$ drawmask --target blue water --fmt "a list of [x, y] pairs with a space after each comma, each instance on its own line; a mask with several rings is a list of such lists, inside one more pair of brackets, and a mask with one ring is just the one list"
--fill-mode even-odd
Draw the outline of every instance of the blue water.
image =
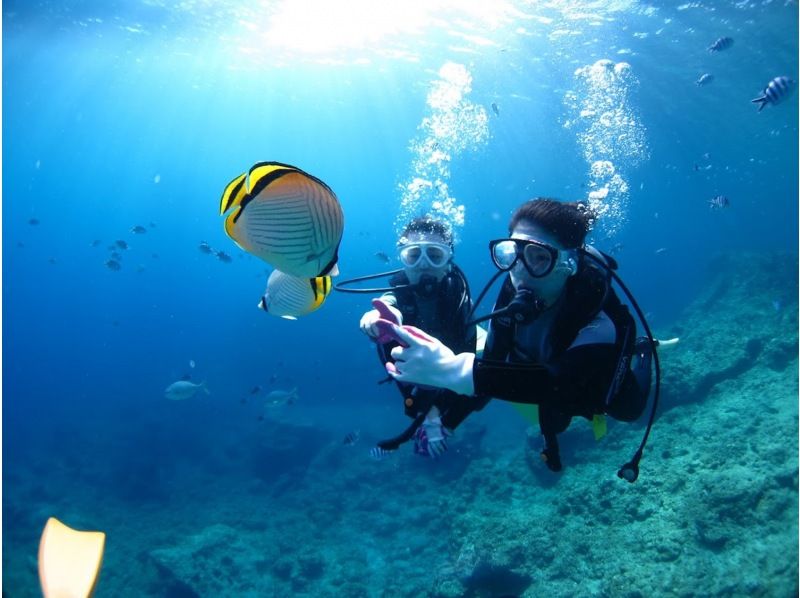
[[[301, 399], [291, 417], [313, 424], [320, 446], [355, 428], [373, 439], [406, 425], [392, 389], [374, 386], [382, 372], [357, 326], [368, 299], [335, 293], [319, 311], [292, 323], [256, 310], [270, 268], [237, 248], [223, 231], [218, 199], [227, 182], [260, 160], [294, 163], [332, 186], [346, 214], [340, 257], [343, 278], [387, 269], [374, 253], [393, 254], [398, 222], [431, 209], [429, 196], [403, 207], [403, 187], [417, 177], [447, 185], [447, 199], [464, 209], [456, 255], [476, 293], [493, 272], [485, 244], [505, 234], [508, 216], [519, 203], [536, 196], [583, 200], [606, 184], [590, 172], [593, 161], [609, 160], [627, 191], [613, 186], [598, 205], [614, 208], [599, 222], [592, 241], [618, 258], [622, 275], [658, 332], [667, 329], [703, 288], [711, 261], [717, 253], [796, 251], [798, 239], [798, 93], [758, 113], [751, 102], [774, 76], [798, 77], [798, 11], [796, 2], [695, 2], [665, 8], [637, 2], [538, 3], [412, 4], [386, 19], [370, 3], [332, 11], [324, 3], [238, 2], [8, 2], [3, 7], [3, 590], [13, 597], [37, 593], [34, 561], [40, 528], [51, 513], [84, 528], [114, 530], [120, 519], [139, 519], [138, 551], [165, 543], [163, 525], [138, 514], [142, 505], [189, 510], [200, 529], [224, 518], [207, 507], [194, 472], [204, 471], [237, 496], [255, 479], [270, 479], [269, 446], [251, 388], [299, 388]], [[163, 399], [163, 388], [185, 374], [206, 382], [212, 395], [177, 404]], [[591, 82], [575, 73], [607, 58], [628, 74]], [[419, 146], [434, 140], [448, 154], [433, 170], [419, 167]], [[119, 272], [105, 266], [114, 241], [126, 240]], [[457, 104], [442, 108], [431, 98], [438, 86], [460, 95]], [[120, 577], [105, 572], [99, 595], [121, 595]], [[155, 587], [127, 580], [129, 595], [167, 595]], [[234, 257], [230, 264], [198, 251], [202, 240]], [[706, 47], [723, 35], [736, 39], [733, 48], [711, 55]], [[713, 211], [707, 202], [717, 194], [729, 197], [730, 207]], [[424, 124], [437, 115], [450, 125], [434, 134]], [[693, 83], [706, 71], [716, 79], [702, 88]], [[448, 80], [447, 66], [471, 82]], [[351, 459], [367, 459], [367, 441]], [[292, 479], [291, 454], [281, 456]], [[580, 112], [596, 101], [594, 114]]]

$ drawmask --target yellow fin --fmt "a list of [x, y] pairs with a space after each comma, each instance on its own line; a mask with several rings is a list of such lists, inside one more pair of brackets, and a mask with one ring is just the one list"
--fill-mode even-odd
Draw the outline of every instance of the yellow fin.
[[246, 174], [241, 174], [231, 181], [226, 187], [222, 195], [220, 203], [220, 215], [225, 214], [229, 209], [235, 205], [241, 205], [242, 201], [247, 194], [247, 191], [244, 185]]
[[595, 414], [592, 420], [592, 424], [594, 435], [595, 440], [598, 441], [606, 435], [607, 431], [607, 426], [606, 417], [601, 414]]
[[317, 309], [322, 305], [332, 289], [332, 281], [331, 276], [321, 276], [310, 279], [311, 286], [314, 293], [314, 300], [310, 311], [313, 311]]
[[42, 534], [39, 547], [38, 561], [40, 581], [45, 598], [85, 598], [91, 596], [95, 586], [102, 562], [105, 539], [105, 532], [77, 531], [65, 525], [55, 518], [50, 516]]

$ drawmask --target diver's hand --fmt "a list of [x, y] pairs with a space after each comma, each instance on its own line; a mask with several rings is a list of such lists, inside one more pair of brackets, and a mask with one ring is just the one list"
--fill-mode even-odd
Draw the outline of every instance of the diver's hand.
[[463, 353], [456, 355], [439, 340], [412, 326], [400, 326], [392, 324], [393, 333], [401, 345], [392, 349], [391, 356], [396, 362], [384, 364], [390, 376], [399, 381], [447, 389], [463, 395], [470, 395], [474, 394], [473, 366], [475, 357], [475, 353]]
[[414, 449], [415, 453], [425, 456], [431, 457], [435, 459], [443, 455], [448, 450], [447, 437], [451, 434], [443, 426], [439, 417], [433, 418], [426, 418], [415, 434], [415, 445]]
[[386, 302], [380, 299], [372, 299], [372, 305], [376, 308], [367, 312], [362, 316], [360, 323], [360, 328], [362, 332], [372, 339], [381, 342], [387, 342], [388, 339], [381, 339], [381, 334], [376, 324], [379, 319], [383, 319], [396, 324], [402, 324], [402, 315], [400, 311]]

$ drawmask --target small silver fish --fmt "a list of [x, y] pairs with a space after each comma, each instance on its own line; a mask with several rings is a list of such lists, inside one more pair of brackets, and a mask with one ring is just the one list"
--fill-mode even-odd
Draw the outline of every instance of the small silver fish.
[[188, 380], [179, 380], [169, 385], [165, 390], [165, 397], [170, 400], [185, 400], [193, 397], [198, 392], [201, 390], [208, 394], [210, 394], [204, 382], [196, 385]]
[[390, 258], [385, 252], [379, 251], [374, 254], [376, 258], [383, 262], [384, 263], [388, 264], [390, 262]]
[[714, 79], [714, 75], [709, 73], [704, 73], [706, 74], [701, 75], [699, 79], [694, 83], [698, 86], [702, 86], [710, 84]]
[[199, 250], [203, 253], [208, 254], [212, 254], [213, 250], [211, 246], [206, 242], [205, 241], [201, 241], [198, 247]]
[[121, 269], [121, 265], [118, 261], [111, 259], [110, 259], [105, 262], [105, 266], [109, 269], [113, 271], [118, 271]]
[[232, 257], [223, 251], [217, 251], [216, 254], [215, 254], [218, 260], [224, 263], [232, 263]]
[[265, 407], [277, 407], [294, 404], [299, 398], [297, 389], [295, 386], [291, 391], [279, 390], [272, 390], [265, 398]]
[[143, 226], [139, 225], [136, 225], [130, 229], [131, 232], [135, 234], [143, 234], [147, 232], [147, 229]]
[[492, 102], [491, 105], [491, 107], [495, 115], [499, 117], [500, 116], [500, 112], [498, 104], [496, 102]]
[[115, 245], [119, 248], [123, 250], [128, 250], [129, 246], [126, 241], [122, 240], [115, 240]]

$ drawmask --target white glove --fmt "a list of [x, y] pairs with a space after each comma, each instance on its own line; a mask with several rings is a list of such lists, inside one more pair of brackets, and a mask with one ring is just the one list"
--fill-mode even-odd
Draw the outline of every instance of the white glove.
[[360, 323], [360, 328], [362, 332], [372, 339], [377, 339], [380, 333], [375, 325], [378, 319], [382, 319], [393, 320], [386, 315], [391, 314], [395, 323], [402, 324], [402, 313], [395, 307], [380, 299], [372, 299], [373, 306], [377, 303], [382, 304], [377, 308], [366, 312], [362, 317]]
[[440, 417], [426, 418], [421, 427], [427, 440], [427, 451], [429, 456], [435, 458], [441, 457], [448, 448], [446, 439], [449, 434], [443, 426]]
[[473, 372], [475, 353], [463, 353], [456, 355], [439, 340], [412, 326], [402, 326], [392, 325], [397, 339], [407, 346], [399, 346], [392, 349], [391, 354], [396, 363], [387, 362], [385, 366], [388, 373], [398, 381], [452, 390], [458, 394], [472, 395], [474, 391]]

